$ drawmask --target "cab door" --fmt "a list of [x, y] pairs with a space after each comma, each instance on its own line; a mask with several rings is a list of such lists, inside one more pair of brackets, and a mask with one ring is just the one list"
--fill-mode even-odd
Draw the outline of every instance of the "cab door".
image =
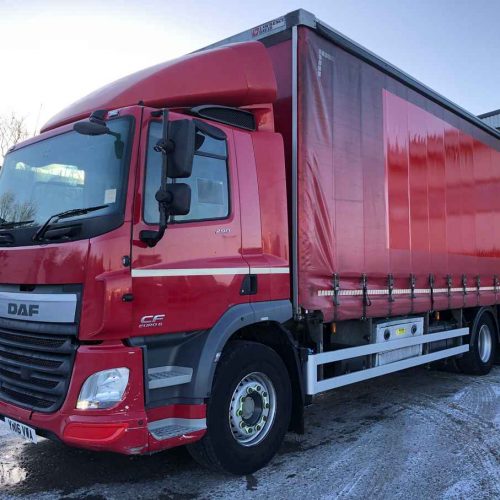
[[[142, 335], [210, 329], [227, 309], [237, 304], [248, 302], [248, 295], [242, 292], [242, 285], [249, 273], [249, 267], [242, 256], [241, 248], [242, 244], [239, 191], [232, 129], [216, 124], [212, 124], [225, 133], [225, 139], [217, 139], [203, 132], [197, 131], [197, 150], [194, 157], [192, 176], [177, 181], [187, 183], [191, 188], [191, 205], [189, 215], [172, 217], [163, 238], [152, 249], [139, 239], [141, 230], [158, 230], [159, 212], [155, 194], [160, 185], [162, 156], [153, 149], [161, 137], [162, 121], [151, 116], [151, 110], [145, 109], [143, 128], [140, 167], [136, 191], [133, 224], [131, 269], [133, 285], [133, 335]], [[169, 119], [174, 120], [188, 117], [170, 112]]]

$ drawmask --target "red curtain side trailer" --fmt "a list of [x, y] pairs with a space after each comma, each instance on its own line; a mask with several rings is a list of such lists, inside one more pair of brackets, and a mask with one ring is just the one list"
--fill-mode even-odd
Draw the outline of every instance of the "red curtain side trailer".
[[[295, 307], [321, 311], [326, 321], [388, 316], [494, 304], [500, 275], [500, 230], [496, 229], [500, 208], [496, 192], [500, 184], [500, 134], [477, 118], [332, 29], [307, 12], [301, 10], [234, 37], [230, 41], [258, 39], [267, 46], [278, 81], [278, 99], [274, 107], [276, 128], [283, 136], [290, 180], [296, 177], [291, 195], [296, 223]], [[363, 308], [363, 287], [370, 304]]]

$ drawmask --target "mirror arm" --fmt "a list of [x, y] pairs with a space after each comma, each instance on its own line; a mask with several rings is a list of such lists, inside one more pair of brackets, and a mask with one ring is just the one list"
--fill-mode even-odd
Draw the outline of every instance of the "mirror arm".
[[163, 237], [168, 225], [168, 218], [169, 214], [166, 205], [162, 203], [159, 204], [160, 216], [159, 228], [157, 231], [153, 230], [142, 230], [140, 233], [140, 240], [144, 242], [147, 246], [151, 248], [156, 246], [156, 245]]
[[165, 142], [162, 138], [154, 147], [154, 151], [157, 152], [164, 154], [162, 155], [167, 155], [171, 153], [173, 151], [174, 147], [174, 142], [170, 139]]
[[[168, 210], [168, 206], [164, 203], [159, 202], [159, 206], [160, 218], [158, 231], [148, 230], [144, 230], [140, 232], [140, 239], [147, 244], [148, 247], [154, 247], [163, 237], [168, 224], [168, 219], [169, 215]], [[165, 192], [167, 189], [167, 179], [168, 156], [161, 149], [162, 155], [161, 186], [159, 190]], [[169, 126], [168, 117], [168, 109], [164, 108], [162, 114], [163, 123], [161, 145], [169, 146], [168, 131]]]

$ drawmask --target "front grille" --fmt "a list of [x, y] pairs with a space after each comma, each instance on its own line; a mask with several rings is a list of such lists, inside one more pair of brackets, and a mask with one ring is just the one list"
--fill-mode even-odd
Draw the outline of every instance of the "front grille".
[[67, 392], [76, 349], [76, 339], [74, 335], [68, 334], [41, 334], [34, 332], [19, 331], [11, 328], [0, 327], [0, 400], [14, 404], [27, 409], [48, 413], [56, 411], [62, 404]]
[[54, 405], [54, 401], [45, 398], [41, 398], [25, 392], [21, 392], [13, 390], [6, 388], [2, 388], [1, 392], [11, 399], [9, 401], [14, 401], [18, 404], [23, 406], [27, 406], [31, 408], [37, 408], [39, 411], [46, 410]]
[[[66, 339], [36, 336], [32, 336], [31, 339], [33, 345], [44, 347], [56, 348], [61, 347], [64, 343]], [[16, 342], [25, 342], [26, 340], [25, 335], [17, 333], [5, 331], [2, 331], [0, 334], [2, 338], [6, 341]]]
[[18, 353], [14, 353], [4, 350], [0, 348], [0, 358], [2, 358], [26, 364], [32, 364], [38, 367], [45, 367], [55, 369], [53, 368], [58, 368], [62, 365], [62, 361], [46, 359], [37, 359], [36, 357], [23, 355]]

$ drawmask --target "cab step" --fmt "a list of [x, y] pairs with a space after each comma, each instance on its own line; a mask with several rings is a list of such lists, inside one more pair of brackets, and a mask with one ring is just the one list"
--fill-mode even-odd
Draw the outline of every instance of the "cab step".
[[193, 371], [193, 369], [189, 367], [171, 366], [163, 366], [148, 369], [148, 387], [150, 390], [185, 384], [191, 382]]

